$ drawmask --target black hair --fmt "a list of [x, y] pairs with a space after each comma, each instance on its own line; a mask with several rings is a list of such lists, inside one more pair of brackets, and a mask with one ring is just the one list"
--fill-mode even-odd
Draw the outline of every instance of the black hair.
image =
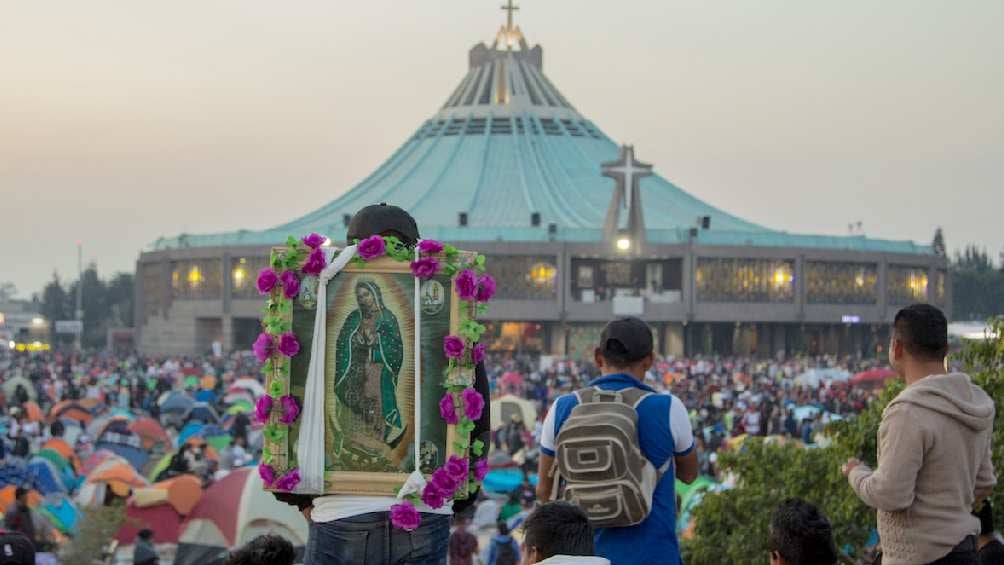
[[139, 531], [137, 535], [139, 539], [149, 540], [154, 536], [154, 532], [148, 528], [144, 528]]
[[993, 510], [989, 500], [985, 500], [976, 515], [979, 518], [981, 526], [980, 531], [980, 535], [990, 535], [994, 533], [995, 529], [994, 530]]
[[828, 520], [814, 505], [799, 499], [787, 499], [776, 508], [771, 520], [768, 546], [770, 551], [779, 553], [790, 565], [831, 565], [837, 563], [837, 554], [831, 526]]
[[22, 486], [16, 488], [15, 495], [15, 499], [19, 499], [23, 496], [27, 495], [30, 491], [29, 489]]
[[292, 543], [280, 536], [270, 534], [258, 536], [239, 549], [231, 553], [225, 561], [225, 565], [293, 565], [296, 555]]
[[525, 520], [523, 525], [524, 535], [524, 547], [529, 548], [536, 548], [543, 560], [556, 555], [583, 556], [593, 556], [595, 552], [593, 529], [585, 513], [576, 505], [562, 501], [555, 501], [537, 507]]
[[629, 353], [626, 347], [618, 339], [610, 339], [606, 342], [605, 347], [600, 348], [600, 353], [608, 367], [614, 367], [618, 368], [627, 367], [638, 362], [643, 358], [637, 358]]
[[504, 536], [510, 534], [510, 530], [507, 524], [504, 520], [499, 520], [496, 525], [497, 526], [498, 534]]
[[50, 425], [50, 435], [53, 437], [62, 437], [65, 432], [65, 425], [61, 421], [57, 420]]
[[895, 317], [893, 327], [894, 334], [910, 354], [925, 361], [942, 361], [948, 353], [948, 343], [947, 320], [941, 310], [929, 304], [914, 304], [899, 310]]

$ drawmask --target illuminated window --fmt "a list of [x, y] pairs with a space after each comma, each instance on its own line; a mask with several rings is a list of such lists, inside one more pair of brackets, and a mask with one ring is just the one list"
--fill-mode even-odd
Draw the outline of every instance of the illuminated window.
[[877, 265], [869, 263], [856, 263], [813, 261], [807, 261], [805, 267], [806, 272], [807, 302], [811, 304], [876, 304], [878, 298], [877, 275]]
[[887, 290], [889, 304], [904, 305], [928, 300], [928, 278], [927, 269], [922, 267], [896, 266], [890, 265], [887, 272]]
[[695, 278], [695, 283], [698, 300], [704, 302], [759, 302], [778, 303], [793, 302], [795, 285], [794, 260], [785, 260], [730, 258], [699, 258]]
[[223, 278], [222, 263], [219, 259], [195, 259], [173, 262], [171, 276], [173, 297], [181, 299], [222, 299]]
[[255, 282], [260, 271], [269, 266], [268, 261], [268, 257], [262, 256], [257, 257], [243, 257], [231, 259], [230, 269], [231, 277], [231, 297], [238, 299], [259, 299]]
[[486, 263], [487, 269], [497, 281], [496, 298], [514, 300], [552, 300], [557, 298], [557, 258], [553, 256], [492, 255], [487, 257]]

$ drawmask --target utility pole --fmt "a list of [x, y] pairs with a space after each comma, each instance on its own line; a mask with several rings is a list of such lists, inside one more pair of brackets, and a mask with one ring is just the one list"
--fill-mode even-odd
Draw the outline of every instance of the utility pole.
[[[82, 274], [82, 242], [77, 239], [78, 261], [78, 283], [76, 297], [75, 319], [82, 322], [83, 318], [82, 297], [82, 289], [83, 285]], [[80, 352], [82, 344], [82, 329], [81, 332], [77, 333], [75, 341], [75, 349]]]

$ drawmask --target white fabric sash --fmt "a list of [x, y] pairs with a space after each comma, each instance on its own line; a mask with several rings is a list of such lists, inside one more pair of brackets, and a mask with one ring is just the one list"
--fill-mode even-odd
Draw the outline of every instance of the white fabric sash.
[[[415, 320], [414, 341], [414, 421], [413, 425], [414, 435], [414, 469], [397, 494], [397, 498], [402, 499], [409, 494], [421, 493], [425, 486], [426, 482], [421, 470], [421, 391], [421, 301], [421, 280], [415, 276], [414, 283], [414, 316]], [[419, 259], [418, 245], [415, 250], [415, 260]]]
[[325, 448], [325, 370], [327, 295], [326, 288], [328, 281], [340, 272], [356, 254], [357, 247], [353, 245], [345, 248], [335, 257], [337, 249], [332, 247], [324, 248], [327, 265], [318, 277], [315, 318], [311, 352], [303, 401], [303, 414], [296, 449], [299, 471], [301, 480], [296, 489], [297, 493], [314, 494], [323, 494], [325, 490]]

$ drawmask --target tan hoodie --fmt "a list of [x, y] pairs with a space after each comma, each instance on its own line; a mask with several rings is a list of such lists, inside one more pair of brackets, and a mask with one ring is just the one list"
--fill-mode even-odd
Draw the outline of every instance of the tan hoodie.
[[990, 452], [990, 441], [995, 407], [989, 396], [962, 372], [927, 377], [906, 388], [885, 408], [878, 434], [878, 468], [874, 471], [863, 464], [853, 468], [848, 478], [853, 489], [866, 504], [877, 509], [878, 523], [884, 565], [921, 564], [936, 560], [946, 555], [967, 536], [980, 532], [979, 520], [970, 513], [976, 499], [986, 496], [996, 483]]

